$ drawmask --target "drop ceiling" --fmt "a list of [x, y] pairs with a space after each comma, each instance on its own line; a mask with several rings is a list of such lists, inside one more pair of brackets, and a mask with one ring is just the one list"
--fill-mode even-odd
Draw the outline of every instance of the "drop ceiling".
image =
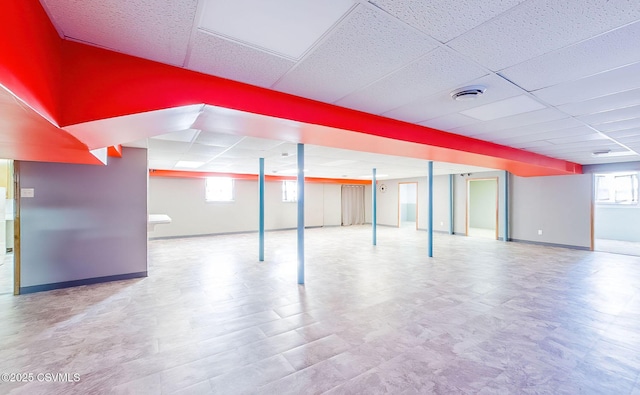
[[[319, 2], [242, 0], [234, 3], [217, 0], [176, 0], [169, 2], [151, 2], [143, 0], [40, 0], [60, 35], [64, 38], [232, 80], [521, 149], [581, 164], [640, 161], [640, 7], [636, 1], [620, 0], [503, 0], [471, 1], [375, 0], [367, 1], [333, 0]], [[262, 139], [250, 133], [239, 134], [219, 119], [219, 125], [158, 126], [155, 137], [127, 142], [134, 146], [148, 146], [151, 168], [179, 170], [178, 162], [202, 163], [198, 171], [257, 172], [257, 157], [265, 156], [269, 173], [283, 172], [294, 164], [293, 141], [283, 139]], [[309, 175], [326, 177], [365, 176], [374, 167], [388, 166], [390, 175], [424, 175], [424, 160], [308, 145]], [[487, 91], [475, 101], [453, 101], [449, 92], [467, 85], [483, 85]], [[449, 164], [437, 164], [436, 171], [455, 173], [479, 171]], [[595, 156], [591, 153], [604, 150], [623, 155]]]

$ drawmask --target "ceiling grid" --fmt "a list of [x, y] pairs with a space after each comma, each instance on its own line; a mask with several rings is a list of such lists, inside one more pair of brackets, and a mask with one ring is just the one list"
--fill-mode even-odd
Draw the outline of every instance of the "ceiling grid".
[[[69, 39], [111, 49], [128, 54], [356, 110], [492, 142], [580, 164], [590, 164], [640, 160], [640, 45], [640, 8], [630, 0], [492, 0], [482, 1], [415, 0], [327, 1], [322, 4], [333, 18], [307, 48], [298, 49], [299, 56], [283, 56], [258, 44], [250, 44], [246, 38], [214, 33], [215, 27], [202, 29], [205, 7], [221, 6], [220, 0], [179, 0], [152, 7], [149, 1], [86, 0], [41, 0], [57, 30]], [[237, 125], [251, 125], [251, 115], [241, 121], [236, 114], [205, 105], [203, 111], [177, 130], [160, 129], [130, 136], [146, 136], [121, 143], [141, 146], [149, 136], [149, 148], [155, 164], [174, 169], [180, 160], [203, 159], [202, 169], [249, 169], [255, 156], [270, 154], [277, 173], [291, 164], [271, 141], [276, 141], [282, 149], [296, 141], [277, 139], [296, 135], [285, 131], [298, 125], [282, 123], [283, 132], [273, 133], [273, 137], [231, 157], [236, 147], [227, 144], [240, 134]], [[486, 86], [485, 93], [473, 101], [453, 101], [449, 92], [467, 85]], [[293, 19], [294, 0], [270, 1], [274, 20]], [[333, 166], [319, 165], [356, 157], [351, 150], [336, 158], [317, 157], [318, 169], [330, 173]], [[225, 155], [200, 147], [218, 140], [227, 151]], [[219, 17], [239, 23], [250, 16], [240, 12]], [[596, 157], [592, 152], [604, 150], [627, 155], [616, 157]], [[191, 137], [193, 152], [182, 152], [181, 140]], [[242, 0], [242, 7], [260, 9], [259, 0]], [[274, 41], [283, 47], [297, 38], [285, 35]], [[301, 26], [310, 25], [315, 11], [310, 7]], [[255, 30], [248, 24], [239, 34], [261, 32], [254, 22]], [[363, 162], [375, 162], [375, 158], [367, 157]], [[250, 141], [258, 135], [246, 133]], [[156, 146], [165, 148], [153, 154]], [[168, 153], [165, 161], [159, 152]], [[157, 146], [155, 139], [166, 142]]]

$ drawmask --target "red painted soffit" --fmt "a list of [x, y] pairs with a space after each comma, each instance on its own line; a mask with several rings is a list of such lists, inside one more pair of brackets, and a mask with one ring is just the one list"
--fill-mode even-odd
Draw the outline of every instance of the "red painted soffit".
[[[65, 40], [63, 44], [63, 58], [65, 69], [63, 76], [63, 106], [61, 127], [103, 119], [150, 111], [203, 103], [263, 115], [303, 122], [310, 125], [308, 129], [318, 126], [335, 128], [350, 132], [356, 141], [360, 136], [376, 136], [418, 144], [426, 147], [424, 159], [490, 167], [508, 170], [520, 176], [578, 174], [582, 172], [581, 165], [513, 148], [349, 109], [220, 78]], [[317, 138], [299, 142], [317, 144]]]
[[[81, 141], [58, 128], [82, 124], [92, 121], [101, 122], [110, 118], [196, 104], [206, 104], [305, 123], [299, 136], [300, 142], [399, 155], [405, 154], [426, 159], [504, 169], [521, 176], [575, 174], [583, 172], [580, 165], [508, 147], [340, 107], [207, 75], [61, 39], [38, 1], [6, 0], [0, 17], [0, 48], [0, 95], [6, 98], [0, 104], [0, 141], [2, 145], [0, 156], [12, 159], [77, 163], [96, 163], [96, 159], [89, 151], [87, 142]], [[21, 100], [8, 100], [7, 95], [14, 95]], [[110, 146], [126, 141], [114, 141]]]

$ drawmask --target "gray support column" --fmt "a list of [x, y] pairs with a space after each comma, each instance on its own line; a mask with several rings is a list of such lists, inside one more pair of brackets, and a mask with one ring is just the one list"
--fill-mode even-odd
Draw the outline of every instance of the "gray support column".
[[373, 241], [373, 246], [377, 245], [377, 189], [376, 172], [376, 168], [373, 168], [372, 175], [372, 227], [373, 235], [372, 233]]
[[298, 167], [297, 180], [297, 192], [298, 196], [297, 203], [297, 216], [298, 220], [297, 229], [297, 233], [298, 259], [297, 264], [298, 284], [304, 284], [304, 225], [305, 227], [304, 218], [304, 144], [297, 144], [297, 163]]
[[454, 175], [450, 173], [449, 178], [449, 234], [452, 235], [454, 234]]
[[264, 158], [260, 158], [259, 161], [259, 261], [264, 261], [265, 227], [265, 187]]
[[433, 161], [429, 161], [428, 166], [428, 225], [428, 256], [433, 258]]
[[504, 234], [503, 239], [505, 242], [509, 241], [509, 180], [510, 174], [507, 170], [504, 173], [504, 227], [503, 225], [504, 230]]

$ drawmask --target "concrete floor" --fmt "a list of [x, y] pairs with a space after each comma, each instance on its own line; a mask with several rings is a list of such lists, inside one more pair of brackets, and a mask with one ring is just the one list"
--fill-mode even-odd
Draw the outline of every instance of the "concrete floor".
[[636, 257], [435, 234], [435, 258], [426, 258], [426, 232], [405, 229], [378, 227], [378, 247], [371, 246], [371, 228], [365, 225], [345, 228], [311, 229], [306, 231], [306, 286], [296, 285], [296, 234], [292, 231], [267, 233], [266, 263], [257, 263], [257, 234], [150, 241], [149, 246], [149, 278], [139, 279], [20, 296], [0, 295], [0, 373], [78, 373], [78, 382], [0, 383], [0, 393], [39, 394], [103, 393], [160, 394], [249, 394], [371, 394], [380, 393], [403, 394], [640, 394], [640, 258]]
[[640, 256], [640, 242], [632, 242], [615, 240], [601, 239], [596, 239], [595, 242], [595, 247], [594, 245], [596, 251], [605, 252], [628, 255]]

